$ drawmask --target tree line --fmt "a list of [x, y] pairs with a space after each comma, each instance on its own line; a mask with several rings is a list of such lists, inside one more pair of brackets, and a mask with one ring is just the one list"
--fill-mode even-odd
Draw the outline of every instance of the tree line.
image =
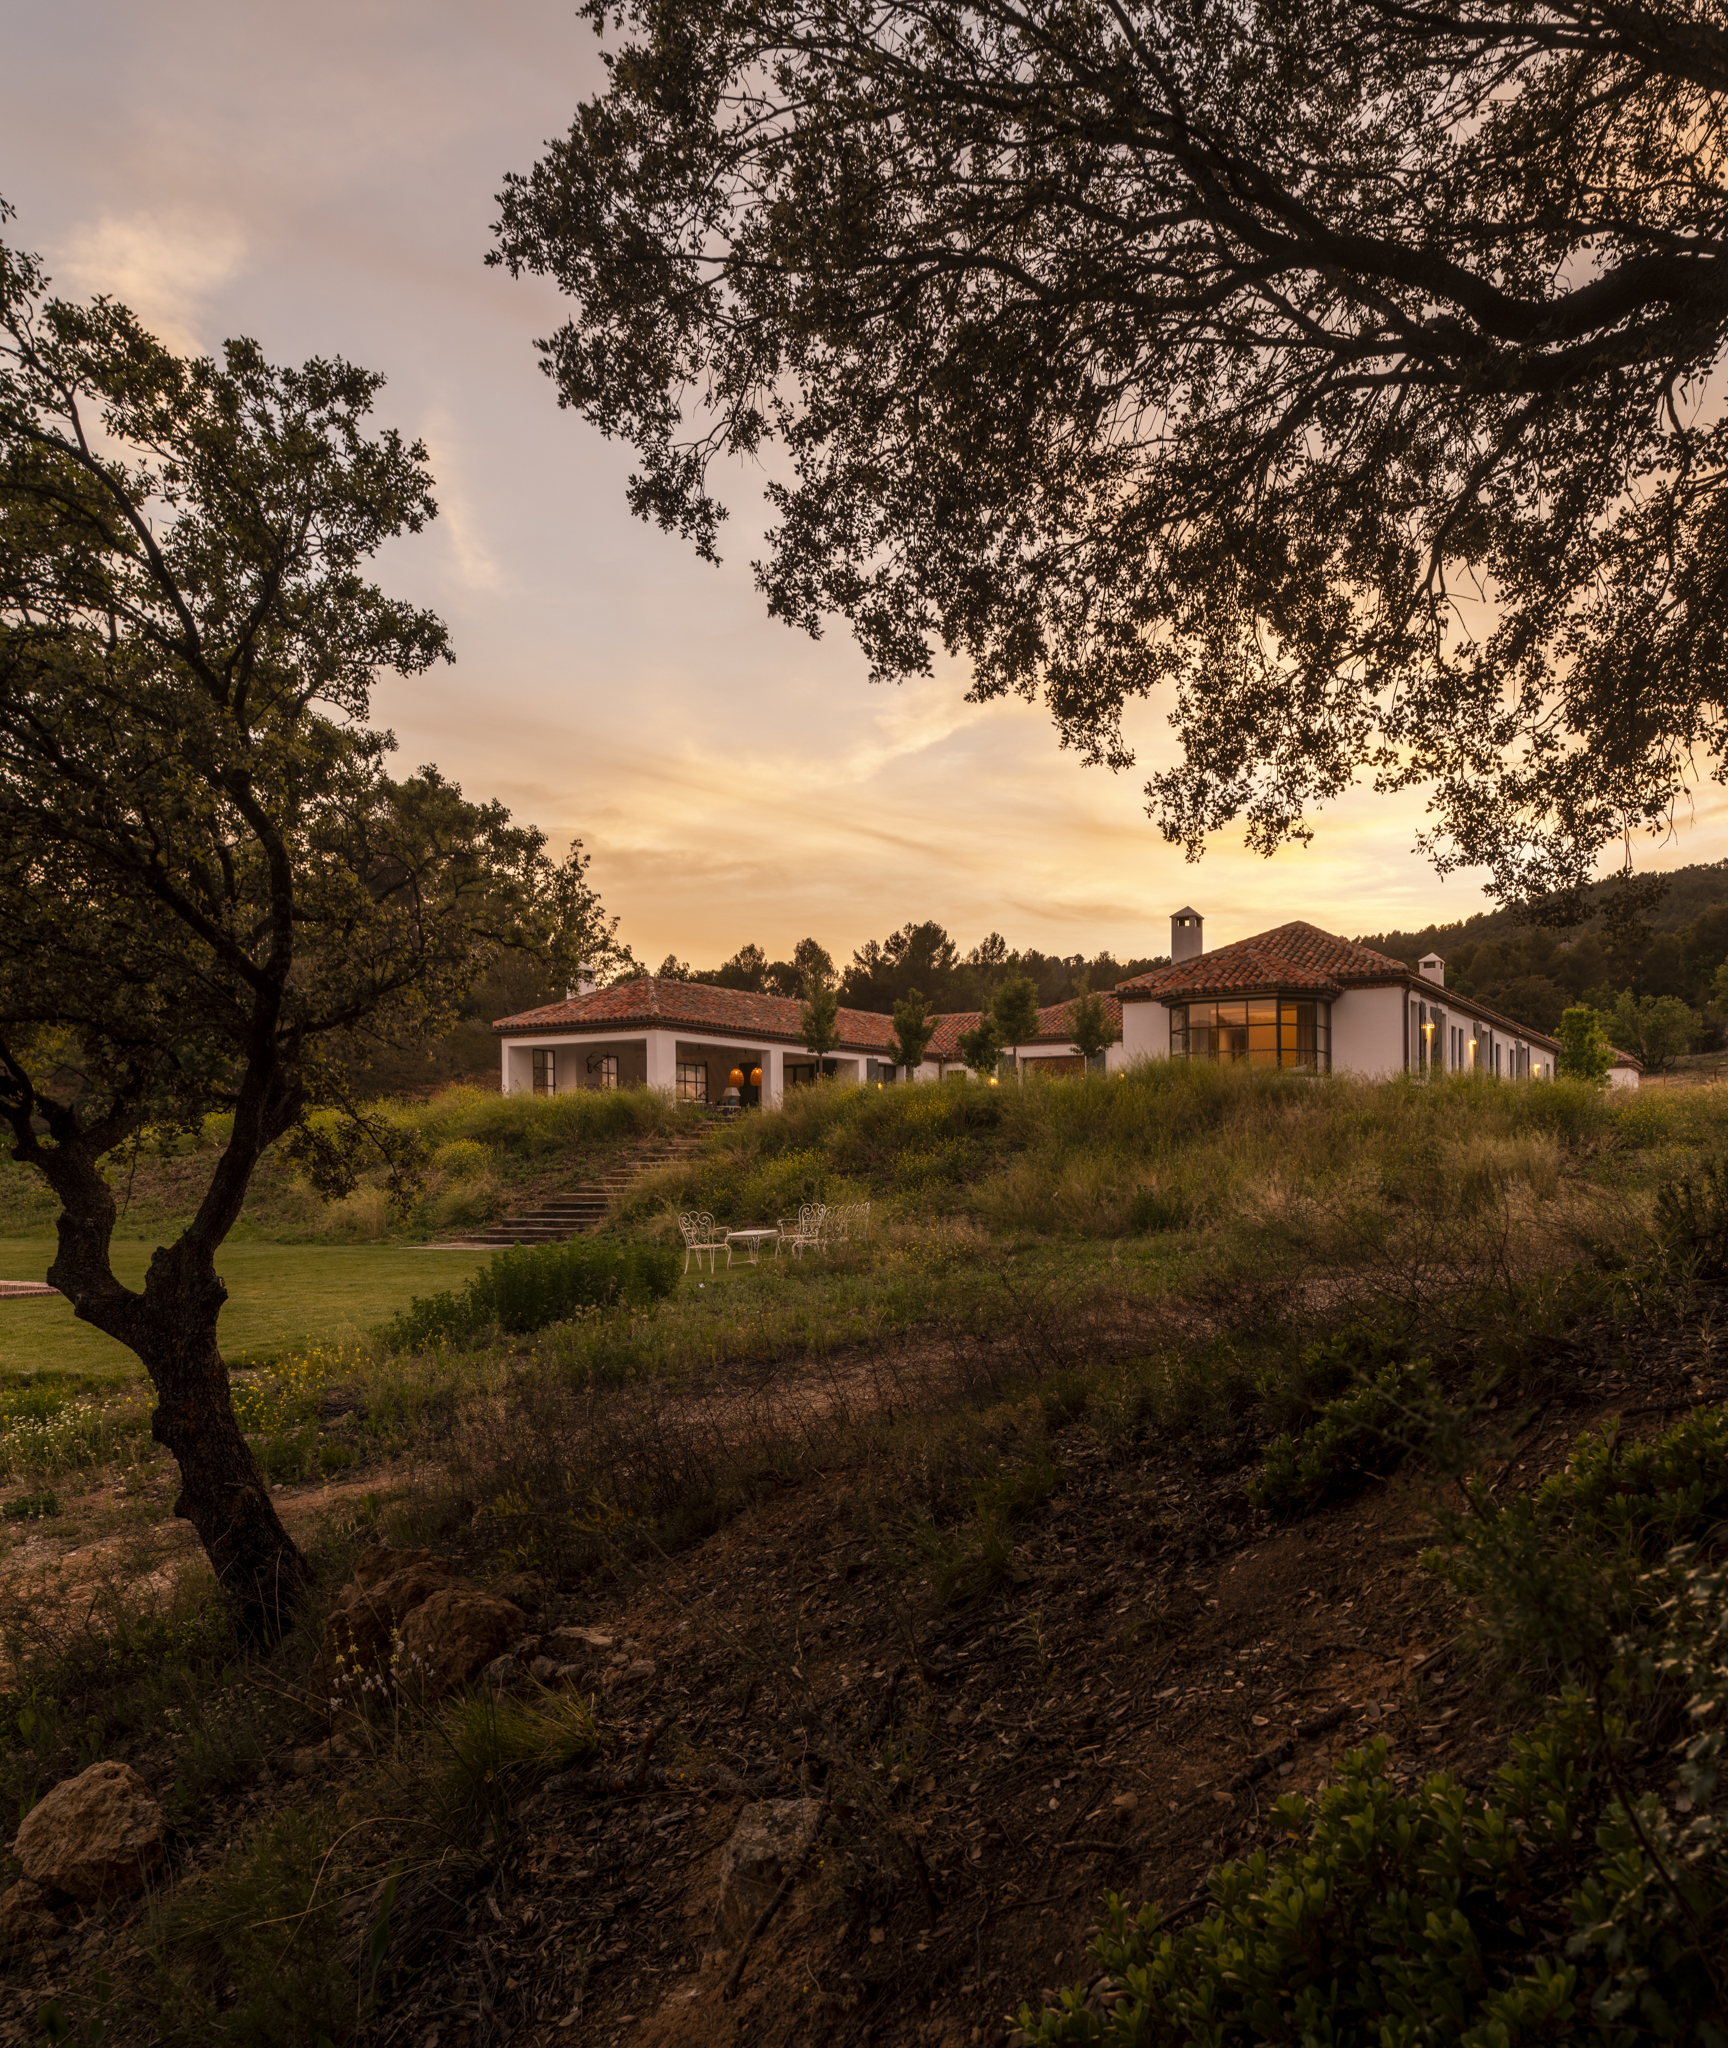
[[872, 939], [857, 948], [845, 968], [837, 971], [833, 956], [814, 938], [801, 939], [789, 959], [771, 960], [760, 946], [748, 943], [715, 969], [696, 969], [670, 955], [656, 971], [663, 977], [804, 1000], [812, 976], [835, 987], [843, 1006], [886, 1014], [917, 992], [937, 1015], [989, 1008], [997, 991], [1008, 981], [1029, 981], [1037, 1008], [1068, 1001], [1088, 991], [1107, 992], [1121, 981], [1165, 963], [1167, 956], [1119, 958], [1106, 949], [1095, 954], [1051, 955], [1034, 948], [1010, 949], [1001, 934], [993, 932], [963, 954], [939, 921], [909, 921], [880, 941]]

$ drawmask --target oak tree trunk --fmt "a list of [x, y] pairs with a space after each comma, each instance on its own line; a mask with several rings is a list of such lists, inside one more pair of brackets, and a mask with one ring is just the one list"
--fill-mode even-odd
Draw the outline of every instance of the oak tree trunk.
[[[217, 1337], [217, 1321], [228, 1293], [213, 1264], [220, 1235], [209, 1228], [209, 1210], [229, 1208], [216, 1186], [202, 1213], [173, 1246], [156, 1250], [140, 1293], [114, 1279], [109, 1254], [116, 1205], [91, 1149], [73, 1142], [54, 1149], [43, 1166], [64, 1206], [57, 1224], [58, 1250], [46, 1277], [67, 1297], [76, 1315], [130, 1348], [143, 1363], [157, 1395], [151, 1434], [178, 1462], [181, 1489], [172, 1512], [191, 1522], [240, 1627], [254, 1639], [273, 1640], [282, 1633], [295, 1598], [310, 1576], [306, 1560], [282, 1524], [254, 1456], [238, 1424]], [[236, 1159], [229, 1177], [244, 1187], [250, 1168]]]

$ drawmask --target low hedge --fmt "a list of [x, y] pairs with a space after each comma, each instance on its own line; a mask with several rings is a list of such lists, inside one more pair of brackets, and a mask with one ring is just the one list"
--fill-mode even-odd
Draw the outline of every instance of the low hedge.
[[627, 1303], [644, 1304], [670, 1296], [681, 1272], [678, 1251], [655, 1244], [568, 1243], [512, 1247], [498, 1254], [463, 1289], [415, 1299], [379, 1331], [382, 1341], [394, 1351], [424, 1350], [443, 1342], [461, 1342], [493, 1326], [511, 1334], [527, 1333], [569, 1318], [576, 1312]]

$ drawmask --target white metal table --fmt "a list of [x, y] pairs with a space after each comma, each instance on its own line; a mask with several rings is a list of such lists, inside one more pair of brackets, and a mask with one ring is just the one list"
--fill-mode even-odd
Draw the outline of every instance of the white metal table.
[[757, 1263], [760, 1250], [766, 1243], [776, 1240], [780, 1234], [777, 1227], [769, 1226], [727, 1231], [725, 1239], [730, 1266], [734, 1244], [746, 1250], [753, 1265]]

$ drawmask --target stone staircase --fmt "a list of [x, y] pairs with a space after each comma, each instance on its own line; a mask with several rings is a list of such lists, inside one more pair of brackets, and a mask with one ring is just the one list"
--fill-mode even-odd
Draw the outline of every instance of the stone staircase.
[[700, 1137], [655, 1139], [625, 1163], [570, 1192], [545, 1198], [536, 1208], [508, 1217], [481, 1229], [445, 1241], [440, 1248], [495, 1249], [514, 1245], [564, 1242], [600, 1227], [615, 1200], [642, 1175], [685, 1157], [702, 1144]]

